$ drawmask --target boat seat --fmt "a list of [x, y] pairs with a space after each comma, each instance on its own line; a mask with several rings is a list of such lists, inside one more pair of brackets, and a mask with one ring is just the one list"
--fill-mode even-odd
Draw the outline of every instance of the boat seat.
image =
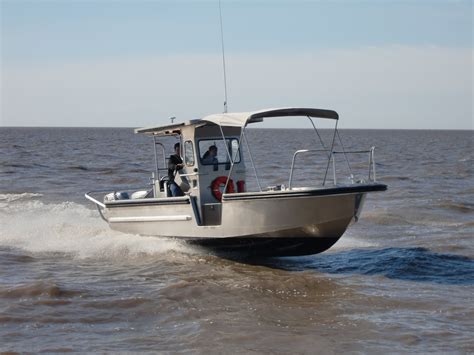
[[131, 199], [141, 199], [150, 197], [152, 190], [141, 190], [133, 192], [130, 196]]
[[116, 191], [118, 192], [113, 192], [108, 194], [104, 196], [104, 202], [108, 202], [120, 200], [126, 200], [130, 199], [128, 192], [124, 191]]

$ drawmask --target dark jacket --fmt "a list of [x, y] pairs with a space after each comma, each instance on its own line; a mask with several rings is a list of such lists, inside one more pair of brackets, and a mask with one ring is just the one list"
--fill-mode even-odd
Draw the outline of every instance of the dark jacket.
[[179, 155], [174, 154], [169, 157], [168, 166], [168, 174], [169, 180], [170, 182], [174, 181], [175, 171], [176, 173], [177, 168], [177, 164], [181, 164], [184, 162], [183, 161]]

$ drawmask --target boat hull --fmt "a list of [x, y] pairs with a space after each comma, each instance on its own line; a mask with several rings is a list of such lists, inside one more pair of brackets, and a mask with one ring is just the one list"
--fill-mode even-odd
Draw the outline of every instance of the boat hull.
[[256, 236], [245, 238], [221, 238], [217, 239], [213, 238], [188, 240], [188, 243], [202, 247], [219, 255], [245, 257], [270, 257], [293, 256], [310, 255], [320, 253], [325, 251], [334, 245], [339, 239], [339, 237], [332, 238], [330, 237], [286, 237], [276, 238]]
[[123, 232], [151, 236], [168, 237], [185, 240], [190, 243], [199, 245], [218, 252], [236, 252], [249, 255], [276, 256], [303, 255], [319, 253], [331, 247], [343, 234], [351, 222], [358, 220], [367, 192], [384, 190], [387, 186], [376, 184], [348, 188], [303, 190], [296, 191], [229, 194], [225, 195], [222, 204], [217, 204], [215, 213], [219, 218], [209, 218], [203, 210], [198, 209], [192, 198], [145, 199], [137, 201], [116, 202], [108, 204], [104, 214], [112, 228]]

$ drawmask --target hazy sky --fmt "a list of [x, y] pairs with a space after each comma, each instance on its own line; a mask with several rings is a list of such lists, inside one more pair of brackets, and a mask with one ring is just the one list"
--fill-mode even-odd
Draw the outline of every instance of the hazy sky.
[[[229, 111], [247, 111], [270, 107], [303, 106], [335, 109], [341, 114], [340, 127], [366, 128], [473, 129], [473, 1], [444, 0], [364, 1], [223, 1], [222, 6], [227, 64]], [[138, 126], [167, 123], [170, 116], [185, 120], [223, 111], [223, 82], [218, 1], [131, 1], [121, 0], [45, 1], [1, 0], [1, 126]], [[301, 125], [292, 121], [277, 120], [271, 126], [289, 127]]]

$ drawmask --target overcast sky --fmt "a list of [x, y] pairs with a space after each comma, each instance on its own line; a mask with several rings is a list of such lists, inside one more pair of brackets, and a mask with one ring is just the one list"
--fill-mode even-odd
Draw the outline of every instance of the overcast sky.
[[[351, 128], [448, 129], [473, 129], [473, 1], [444, 0], [364, 1], [222, 1], [222, 6], [227, 64], [229, 111], [246, 111], [272, 107], [300, 106], [335, 109], [341, 116], [340, 127]], [[182, 121], [222, 111], [224, 98], [218, 1], [115, 1], [111, 0], [55, 1], [1, 0], [1, 126], [119, 126], [134, 127], [167, 123], [171, 115]], [[273, 121], [270, 126], [300, 127], [300, 123]]]

